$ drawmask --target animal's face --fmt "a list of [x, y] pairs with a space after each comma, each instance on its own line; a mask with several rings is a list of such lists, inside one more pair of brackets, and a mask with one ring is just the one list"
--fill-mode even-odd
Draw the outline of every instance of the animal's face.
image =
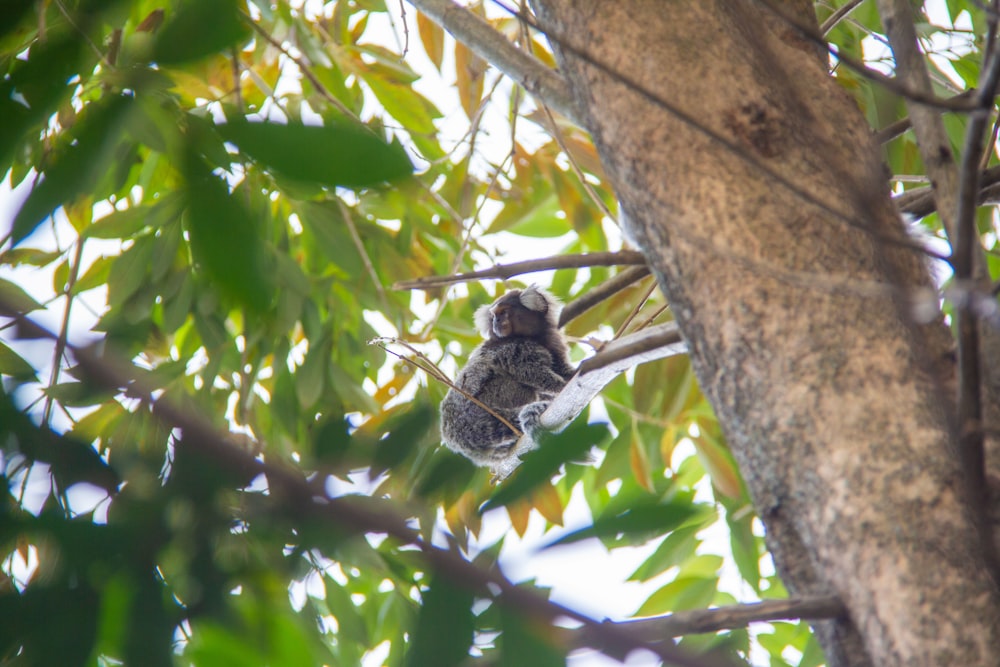
[[558, 302], [544, 291], [534, 285], [524, 290], [512, 290], [490, 305], [481, 307], [476, 314], [476, 325], [486, 338], [502, 338], [512, 336], [538, 336], [555, 327], [555, 315], [558, 309]]
[[501, 301], [490, 308], [490, 328], [493, 335], [497, 337], [506, 337], [511, 335], [514, 331], [514, 310], [518, 306], [508, 303], [504, 303]]

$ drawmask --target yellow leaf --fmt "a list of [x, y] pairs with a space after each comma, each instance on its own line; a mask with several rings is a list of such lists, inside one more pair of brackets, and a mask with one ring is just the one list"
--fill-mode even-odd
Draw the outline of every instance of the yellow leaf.
[[481, 517], [477, 510], [478, 503], [474, 494], [470, 491], [466, 491], [457, 501], [445, 510], [445, 520], [452, 534], [463, 546], [467, 546], [468, 534], [478, 535], [481, 528]]
[[557, 64], [547, 44], [543, 40], [532, 38], [532, 55], [553, 69], [557, 69]]
[[739, 499], [742, 495], [741, 479], [734, 460], [725, 447], [714, 438], [703, 432], [694, 442], [697, 456], [708, 473], [716, 490], [728, 497], [734, 499]]
[[376, 402], [381, 406], [399, 394], [414, 376], [413, 373], [408, 371], [405, 367], [401, 368], [397, 367], [397, 371], [390, 381], [378, 388], [373, 397]]
[[459, 510], [461, 516], [467, 529], [474, 535], [478, 535], [480, 531], [482, 522], [482, 515], [478, 510], [480, 502], [477, 495], [470, 491], [465, 491], [457, 503]]
[[527, 501], [522, 499], [508, 504], [506, 508], [511, 521], [512, 526], [519, 537], [523, 537], [527, 529], [531, 508], [531, 504]]
[[440, 72], [443, 60], [444, 32], [439, 26], [423, 14], [418, 12], [417, 17], [417, 23], [419, 35], [425, 51], [427, 55]]
[[633, 474], [637, 482], [645, 489], [653, 494], [654, 489], [648, 454], [636, 428], [633, 427], [630, 454], [630, 461]]
[[573, 159], [583, 170], [593, 174], [598, 177], [603, 181], [606, 179], [596, 149], [588, 138], [571, 133], [563, 134], [563, 143]]
[[564, 507], [557, 491], [551, 483], [545, 483], [537, 488], [533, 493], [531, 498], [531, 502], [536, 510], [548, 521], [553, 524], [563, 526], [563, 513]]
[[470, 120], [476, 115], [483, 94], [484, 84], [484, 74], [487, 66], [486, 62], [474, 54], [461, 43], [456, 43], [455, 54], [456, 84], [463, 109]]
[[672, 425], [663, 430], [660, 441], [660, 450], [662, 459], [666, 466], [670, 467], [673, 452], [679, 439], [678, 436], [678, 430], [676, 426]]

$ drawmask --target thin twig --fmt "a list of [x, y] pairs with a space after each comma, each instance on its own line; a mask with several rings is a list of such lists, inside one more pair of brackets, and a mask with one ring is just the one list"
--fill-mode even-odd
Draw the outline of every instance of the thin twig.
[[[85, 238], [81, 236], [77, 241], [76, 248], [66, 285], [63, 291], [66, 301], [58, 339], [56, 341], [53, 363], [50, 376], [49, 387], [54, 387], [58, 382], [62, 366], [62, 359], [67, 346], [72, 306], [74, 300], [73, 295], [73, 290], [79, 274]], [[46, 397], [42, 420], [42, 424], [49, 424], [53, 405], [53, 396], [50, 391]]]
[[650, 285], [643, 297], [633, 307], [629, 315], [620, 325], [613, 335], [613, 339], [619, 339], [626, 329], [636, 317], [641, 309], [650, 297], [657, 286], [655, 279]]
[[675, 323], [668, 323], [668, 325], [662, 325], [662, 331], [654, 333], [652, 329], [642, 332], [645, 334], [626, 344], [621, 344], [624, 339], [620, 339], [613, 348], [598, 353], [582, 361], [578, 369], [578, 376], [603, 368], [623, 359], [640, 355], [647, 352], [671, 345], [675, 345], [684, 342]]
[[832, 13], [820, 27], [820, 34], [825, 37], [832, 29], [852, 11], [865, 0], [851, 0]]
[[297, 65], [302, 73], [310, 82], [319, 94], [344, 115], [357, 121], [363, 126], [368, 127], [323, 85], [312, 71], [310, 64], [300, 57], [294, 54], [280, 42], [274, 38], [246, 13], [241, 12], [243, 19], [260, 35], [269, 43], [276, 48]]
[[380, 301], [385, 309], [389, 311], [389, 303], [383, 286], [377, 274], [367, 250], [364, 245], [353, 219], [352, 213], [344, 203], [340, 197], [335, 197], [335, 199], [353, 242], [368, 275], [373, 284]]
[[560, 315], [559, 326], [562, 327], [586, 311], [645, 277], [651, 271], [643, 262], [643, 266], [634, 266], [620, 272], [605, 282], [590, 290], [582, 296], [566, 305]]
[[[391, 337], [378, 337], [368, 341], [368, 345], [377, 345], [385, 351], [401, 360], [409, 363], [423, 371], [436, 380], [444, 384], [496, 418], [513, 432], [518, 439], [524, 434], [509, 421], [485, 404], [455, 384], [425, 355], [405, 341]], [[401, 345], [415, 354], [426, 366], [412, 359], [396, 353], [386, 347], [385, 343], [391, 343]]]
[[665, 303], [654, 311], [651, 315], [639, 323], [630, 333], [634, 333], [648, 327], [664, 312], [669, 309], [670, 305], [669, 303]]
[[[893, 197], [898, 210], [917, 219], [923, 218], [937, 210], [932, 186], [925, 186], [911, 189]], [[978, 200], [979, 204], [987, 203], [994, 194], [992, 188], [1000, 183], [1000, 166], [994, 166], [982, 172], [979, 178], [980, 190]]]
[[702, 633], [711, 633], [738, 628], [743, 628], [752, 623], [786, 620], [815, 620], [839, 618], [847, 613], [845, 607], [838, 597], [830, 595], [813, 597], [773, 600], [701, 610], [685, 611], [659, 617], [638, 619], [614, 623], [636, 637], [645, 641], [661, 641], [669, 638]]
[[235, 105], [241, 114], [244, 113], [244, 109], [241, 79], [240, 52], [235, 46], [231, 50], [232, 67], [234, 86]]
[[528, 55], [516, 47], [483, 19], [467, 9], [449, 0], [409, 0], [416, 8], [438, 24], [480, 57], [489, 62], [534, 96], [564, 115], [579, 123], [581, 119], [570, 92], [568, 83], [556, 72], [537, 59]]
[[491, 279], [506, 280], [514, 276], [532, 272], [596, 266], [645, 265], [645, 259], [639, 251], [604, 252], [564, 255], [535, 260], [531, 260], [509, 264], [499, 264], [489, 269], [450, 276], [429, 276], [395, 283], [391, 289], [398, 290], [427, 289], [457, 283]]
[[885, 144], [900, 136], [912, 127], [911, 119], [907, 116], [893, 122], [879, 130], [874, 132], [874, 140], [879, 144]]

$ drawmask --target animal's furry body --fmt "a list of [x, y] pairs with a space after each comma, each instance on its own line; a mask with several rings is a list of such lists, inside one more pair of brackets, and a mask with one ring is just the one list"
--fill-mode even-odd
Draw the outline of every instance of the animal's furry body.
[[[460, 389], [488, 406], [531, 438], [538, 427], [538, 419], [550, 400], [560, 391], [574, 372], [568, 358], [568, 347], [557, 325], [561, 304], [543, 289], [533, 286], [521, 290], [512, 290], [489, 306], [480, 307], [475, 316], [477, 326], [487, 339], [473, 351], [455, 383]], [[518, 438], [512, 429], [452, 388], [441, 403], [441, 428], [443, 442], [452, 450], [467, 457], [478, 465], [492, 466], [512, 456]]]

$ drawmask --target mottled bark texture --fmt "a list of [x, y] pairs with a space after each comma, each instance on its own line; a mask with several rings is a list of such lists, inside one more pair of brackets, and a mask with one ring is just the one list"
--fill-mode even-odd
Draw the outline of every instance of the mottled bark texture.
[[[827, 73], [824, 58], [760, 5], [742, 0], [535, 0], [541, 24], [550, 35], [629, 220], [627, 229], [646, 255], [672, 305], [703, 390], [714, 405], [764, 524], [779, 571], [792, 593], [837, 593], [849, 611], [849, 618], [816, 627], [831, 665], [997, 665], [1000, 642], [1000, 596], [987, 571], [955, 450], [953, 396], [942, 388], [940, 373], [949, 353], [950, 339], [940, 323], [916, 323], [911, 299], [928, 280], [921, 256], [897, 242], [904, 233], [891, 205], [882, 165], [857, 106]], [[784, 11], [811, 18], [808, 2], [783, 2]], [[716, 135], [715, 139], [665, 108], [664, 102]]]

